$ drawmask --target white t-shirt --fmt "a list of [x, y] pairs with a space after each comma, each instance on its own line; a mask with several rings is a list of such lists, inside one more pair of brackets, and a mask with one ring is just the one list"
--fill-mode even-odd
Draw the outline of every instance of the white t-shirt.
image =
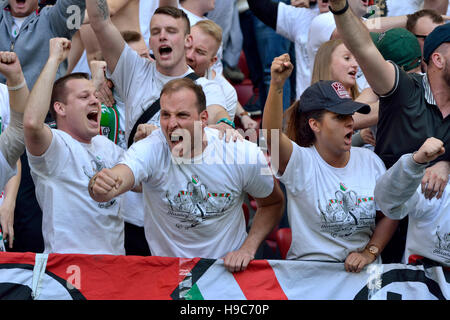
[[[125, 221], [134, 225], [142, 227], [144, 226], [144, 208], [143, 197], [142, 193], [132, 192], [134, 191], [130, 191], [123, 194], [121, 198], [120, 207], [119, 211], [124, 220]], [[119, 116], [119, 127], [118, 140], [117, 145], [126, 151], [128, 149], [126, 137], [125, 132], [125, 107], [124, 103], [120, 97], [114, 89], [114, 97]]]
[[376, 196], [380, 199], [379, 204], [387, 216], [393, 219], [398, 220], [408, 216], [408, 229], [403, 263], [408, 263], [408, 260], [411, 255], [419, 255], [440, 263], [450, 268], [450, 181], [446, 186], [440, 200], [435, 197], [430, 200], [426, 199], [421, 191], [421, 187], [420, 183], [425, 172], [426, 166], [415, 163], [411, 154], [405, 154], [379, 179], [375, 192]]
[[91, 75], [91, 71], [88, 63], [86, 50], [84, 50], [82, 55], [77, 63], [74, 68], [72, 72], [73, 73], [81, 72], [84, 73]]
[[411, 210], [409, 214], [407, 238], [405, 248], [405, 253], [403, 259], [403, 263], [408, 263], [408, 259], [410, 255], [420, 255], [441, 263], [446, 266], [450, 267], [450, 181], [447, 185], [441, 198], [439, 199], [434, 198], [429, 200], [424, 197], [421, 191], [421, 186], [419, 186], [416, 192], [416, 201], [414, 207], [415, 209]]
[[[166, 76], [157, 71], [155, 63], [141, 57], [126, 44], [114, 71], [109, 77], [114, 83], [115, 88], [120, 96], [125, 99], [125, 123], [125, 132], [127, 141], [130, 133], [135, 123], [147, 108], [160, 97], [160, 93], [165, 83], [171, 80], [183, 77], [194, 71], [189, 67], [186, 73], [180, 76], [172, 77]], [[207, 106], [212, 105], [219, 105], [226, 108], [226, 104], [222, 88], [215, 82], [202, 77], [196, 80], [197, 84], [201, 85], [205, 94]], [[160, 126], [158, 111], [148, 123], [158, 126]]]
[[310, 60], [309, 62], [311, 71], [312, 72], [314, 64], [315, 57], [318, 50], [322, 44], [330, 40], [331, 36], [333, 32], [336, 28], [336, 26], [333, 14], [331, 12], [327, 12], [314, 17], [310, 25], [308, 37], [307, 42], [307, 48], [308, 56]]
[[9, 123], [10, 117], [9, 95], [8, 90], [6, 85], [0, 83], [0, 134], [4, 131]]
[[148, 48], [149, 46], [150, 30], [150, 22], [153, 15], [155, 11], [159, 6], [159, 0], [143, 0], [139, 1], [139, 16], [140, 30], [143, 37], [147, 46]]
[[422, 9], [424, 0], [410, 0], [406, 1], [390, 0], [386, 0], [387, 14], [387, 16], [400, 16], [414, 13], [415, 12], [420, 10]]
[[211, 79], [208, 75], [207, 78], [214, 81], [215, 81], [219, 84], [223, 91], [226, 102], [226, 108], [230, 117], [231, 120], [234, 121], [237, 106], [238, 98], [236, 90], [222, 74], [218, 74], [216, 73], [215, 79]]
[[16, 17], [12, 16], [13, 22], [11, 32], [12, 36], [15, 38], [17, 37], [20, 31], [20, 29], [22, 25], [25, 21], [27, 17]]
[[349, 163], [343, 168], [335, 168], [325, 162], [314, 147], [304, 148], [293, 143], [293, 152], [283, 175], [276, 175], [286, 187], [288, 203], [288, 216], [290, 225], [292, 229], [292, 243], [287, 255], [287, 259], [302, 260], [313, 260], [343, 262], [351, 251], [361, 251], [368, 243], [375, 227], [375, 220], [377, 207], [374, 201], [374, 190], [377, 178], [385, 172], [385, 166], [375, 153], [367, 149], [351, 147]]
[[310, 65], [310, 60], [307, 48], [309, 29], [312, 21], [316, 16], [320, 14], [318, 9], [299, 8], [280, 2], [278, 6], [277, 27], [276, 32], [295, 43], [296, 65], [296, 93], [298, 100], [304, 90], [310, 86], [311, 82], [311, 75], [312, 69]]
[[[7, 88], [5, 84], [0, 83], [0, 134], [4, 132], [6, 128], [9, 123], [10, 112], [9, 111], [10, 108], [9, 103], [9, 94]], [[0, 182], [0, 206], [3, 202], [3, 189], [5, 185], [8, 181], [12, 176], [10, 175], [11, 171], [10, 167], [5, 160], [3, 155], [1, 155], [3, 161], [1, 161], [2, 169], [2, 174]], [[7, 167], [3, 168], [3, 167], [5, 162]], [[7, 178], [8, 180], [2, 181]]]
[[91, 198], [88, 191], [89, 181], [94, 174], [104, 168], [110, 168], [117, 164], [123, 150], [105, 137], [99, 135], [93, 138], [90, 144], [83, 144], [74, 139], [68, 134], [60, 130], [52, 129], [53, 137], [50, 146], [42, 156], [34, 156], [27, 152], [32, 175], [36, 188], [36, 196], [43, 213], [42, 228], [46, 253], [112, 254], [117, 255], [124, 254], [124, 221], [119, 215], [119, 197], [105, 203], [98, 203]]
[[[310, 59], [310, 67], [311, 73], [313, 72], [315, 57], [321, 45], [326, 42], [329, 41], [331, 36], [336, 28], [336, 26], [333, 14], [331, 12], [327, 12], [319, 15], [315, 17], [312, 21], [310, 26], [308, 39], [307, 48], [308, 55]], [[360, 91], [370, 87], [361, 69], [358, 66], [358, 70], [356, 76], [356, 80], [358, 87]]]
[[132, 145], [124, 155], [123, 163], [130, 167], [134, 175], [136, 185], [142, 182], [146, 210], [145, 223], [145, 234], [153, 255], [191, 258], [198, 257], [218, 259], [223, 257], [229, 252], [240, 248], [247, 236], [242, 208], [242, 203], [247, 192], [254, 197], [262, 198], [270, 195], [273, 189], [273, 178], [268, 168], [264, 155], [256, 145], [245, 140], [234, 143], [226, 143], [218, 138], [218, 130], [205, 128], [208, 144], [203, 153], [194, 159], [194, 163], [175, 163], [166, 140], [161, 130], [156, 130], [148, 137]]

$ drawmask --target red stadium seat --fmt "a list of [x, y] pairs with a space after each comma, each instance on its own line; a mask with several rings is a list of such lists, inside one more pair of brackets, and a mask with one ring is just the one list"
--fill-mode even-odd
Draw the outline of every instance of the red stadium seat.
[[281, 228], [276, 231], [276, 240], [282, 259], [286, 259], [286, 256], [289, 249], [292, 241], [292, 237], [291, 228]]
[[239, 69], [242, 71], [245, 77], [243, 81], [239, 84], [235, 84], [233, 85], [236, 90], [238, 98], [239, 103], [243, 106], [248, 102], [253, 95], [257, 96], [258, 92], [254, 88], [249, 76], [249, 71], [244, 53], [242, 50], [238, 64]]
[[249, 222], [250, 212], [249, 214], [249, 209], [246, 203], [243, 203], [242, 206], [244, 214], [246, 224], [246, 228], [248, 226]]
[[238, 63], [238, 67], [244, 75], [245, 77], [245, 79], [250, 79], [250, 75], [249, 70], [244, 52], [245, 51], [241, 51]]

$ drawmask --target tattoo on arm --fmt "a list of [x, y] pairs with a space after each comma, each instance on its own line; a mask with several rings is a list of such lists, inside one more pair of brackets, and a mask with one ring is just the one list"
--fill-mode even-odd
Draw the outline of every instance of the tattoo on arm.
[[110, 14], [109, 15], [109, 10], [108, 5], [106, 0], [97, 0], [97, 6], [99, 11], [100, 11], [102, 15], [104, 20], [108, 19]]

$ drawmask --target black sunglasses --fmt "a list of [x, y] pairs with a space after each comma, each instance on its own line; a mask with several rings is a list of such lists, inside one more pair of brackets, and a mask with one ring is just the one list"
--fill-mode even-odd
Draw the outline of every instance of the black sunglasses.
[[418, 38], [420, 38], [425, 40], [427, 36], [428, 35], [423, 35], [413, 34]]

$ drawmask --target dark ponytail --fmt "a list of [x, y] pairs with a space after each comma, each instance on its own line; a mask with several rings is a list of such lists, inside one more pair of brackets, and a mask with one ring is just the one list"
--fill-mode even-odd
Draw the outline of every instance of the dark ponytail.
[[316, 110], [307, 112], [301, 112], [299, 109], [299, 101], [297, 100], [287, 109], [284, 116], [286, 121], [286, 127], [285, 132], [288, 137], [297, 144], [302, 147], [309, 147], [313, 145], [316, 140], [315, 134], [311, 128], [309, 124], [309, 119], [313, 118], [319, 121], [321, 120], [325, 111], [324, 109], [320, 110]]

